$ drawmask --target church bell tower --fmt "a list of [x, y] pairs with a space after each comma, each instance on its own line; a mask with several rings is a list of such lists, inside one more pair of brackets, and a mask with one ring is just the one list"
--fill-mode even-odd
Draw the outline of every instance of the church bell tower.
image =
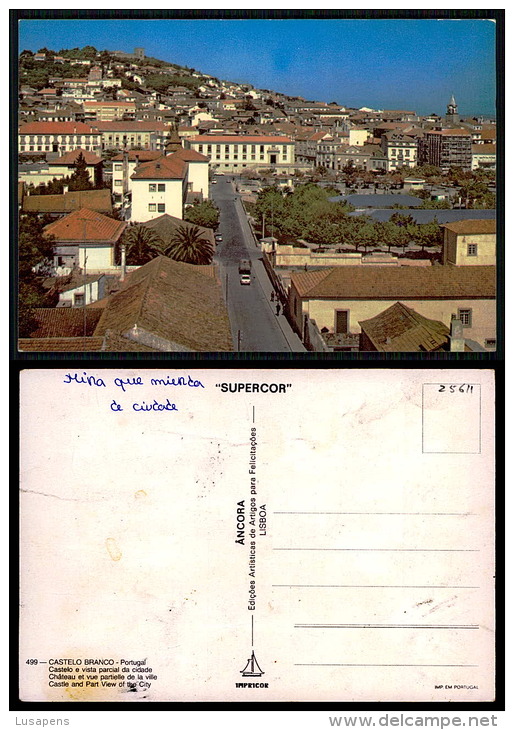
[[454, 95], [452, 94], [450, 101], [447, 106], [446, 121], [454, 123], [458, 123], [460, 118], [458, 112], [458, 108], [455, 99]]

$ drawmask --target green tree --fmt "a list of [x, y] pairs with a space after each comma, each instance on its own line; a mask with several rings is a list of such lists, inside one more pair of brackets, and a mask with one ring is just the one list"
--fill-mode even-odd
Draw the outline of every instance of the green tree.
[[166, 255], [177, 261], [198, 265], [211, 264], [214, 253], [212, 243], [202, 232], [197, 226], [180, 226], [172, 237], [165, 251]]
[[44, 263], [50, 264], [53, 256], [53, 237], [44, 235], [44, 231], [45, 221], [41, 221], [35, 213], [21, 215], [19, 223], [18, 248], [19, 278], [28, 281], [32, 280], [33, 276], [32, 270], [36, 265]]
[[126, 229], [122, 236], [120, 244], [125, 246], [126, 250], [126, 254], [127, 264], [139, 266], [143, 265], [159, 255], [164, 254], [164, 245], [162, 240], [158, 234], [152, 229], [141, 224], [136, 224]]
[[218, 227], [220, 214], [219, 215], [219, 210], [212, 201], [208, 200], [201, 202], [194, 201], [196, 202], [191, 206], [186, 209], [184, 217], [185, 220], [198, 226], [209, 228], [214, 230]]
[[82, 151], [78, 156], [75, 165], [75, 169], [69, 180], [69, 191], [89, 190], [93, 188], [93, 185], [90, 179], [89, 173], [87, 169], [87, 165]]
[[33, 270], [37, 265], [50, 265], [53, 254], [53, 236], [44, 236], [44, 229], [45, 221], [41, 221], [36, 214], [27, 214], [20, 217], [18, 233], [18, 267], [19, 273], [18, 304], [19, 302], [18, 317], [19, 337], [28, 337], [37, 325], [34, 315], [34, 309], [38, 307], [47, 306], [51, 304], [46, 297], [47, 292], [42, 285], [42, 276], [38, 276]]

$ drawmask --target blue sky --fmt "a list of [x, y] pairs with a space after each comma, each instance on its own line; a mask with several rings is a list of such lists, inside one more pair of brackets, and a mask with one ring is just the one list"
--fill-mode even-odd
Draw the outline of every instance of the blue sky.
[[454, 92], [461, 114], [495, 114], [495, 24], [490, 20], [395, 19], [375, 20], [354, 19], [322, 20], [295, 19], [271, 20], [127, 20], [38, 20], [19, 20], [19, 50], [46, 47], [53, 51], [93, 44], [97, 49], [132, 51], [135, 46], [144, 46], [146, 55], [195, 68], [223, 79], [250, 83], [259, 88], [266, 88], [312, 100], [334, 101], [347, 106], [413, 110], [421, 114], [444, 113], [450, 97]]

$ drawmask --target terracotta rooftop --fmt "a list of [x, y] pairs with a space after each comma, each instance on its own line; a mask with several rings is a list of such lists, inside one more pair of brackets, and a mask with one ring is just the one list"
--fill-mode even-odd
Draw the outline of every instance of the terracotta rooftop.
[[132, 180], [147, 179], [183, 179], [187, 170], [187, 166], [186, 162], [172, 155], [170, 156], [161, 156], [155, 160], [143, 163], [139, 165], [131, 176]]
[[206, 156], [200, 153], [195, 150], [191, 149], [180, 148], [174, 152], [168, 157], [172, 157], [186, 161], [197, 162], [209, 162], [209, 157]]
[[472, 144], [471, 149], [472, 147], [472, 154], [487, 154], [489, 155], [497, 153], [497, 145], [493, 143], [484, 143], [480, 144]]
[[98, 132], [91, 125], [80, 122], [74, 122], [44, 121], [39, 122], [29, 122], [20, 126], [19, 130], [19, 134], [64, 134], [68, 135], [77, 134], [94, 134]]
[[135, 102], [131, 101], [120, 101], [116, 100], [106, 101], [87, 101], [87, 100], [83, 102], [84, 108], [91, 107], [114, 107], [112, 106], [120, 107], [124, 107], [132, 109], [135, 108]]
[[132, 132], [153, 131], [169, 131], [170, 127], [170, 124], [162, 122], [150, 121], [145, 121], [127, 121], [107, 122], [95, 121], [95, 127], [101, 132], [117, 131], [121, 132], [126, 131]]
[[385, 352], [418, 352], [438, 350], [448, 344], [450, 329], [441, 322], [427, 318], [419, 314], [415, 310], [398, 302], [376, 316], [367, 320], [359, 321], [363, 333], [367, 336], [378, 351]]
[[102, 158], [90, 151], [80, 148], [76, 148], [59, 157], [48, 162], [48, 166], [54, 165], [75, 164], [81, 153], [84, 158], [87, 165], [95, 165], [102, 162]]
[[81, 242], [85, 240], [90, 241], [114, 242], [119, 238], [128, 224], [123, 221], [119, 221], [86, 208], [82, 208], [47, 226], [44, 230], [45, 235], [54, 235], [57, 242], [61, 240]]
[[54, 337], [52, 338], [22, 338], [18, 340], [18, 350], [24, 352], [80, 352], [101, 351], [104, 339], [101, 337]]
[[232, 143], [251, 144], [263, 144], [267, 143], [282, 144], [293, 144], [292, 140], [286, 136], [258, 135], [213, 135], [207, 134], [190, 138], [190, 142], [201, 143], [219, 143], [228, 144]]
[[442, 228], [446, 228], [458, 234], [491, 234], [496, 233], [496, 219], [466, 219], [464, 220], [460, 220], [453, 222], [442, 224]]
[[95, 335], [102, 335], [109, 330], [132, 340], [138, 339], [147, 345], [157, 341], [162, 343], [162, 351], [232, 351], [232, 343], [229, 320], [222, 296], [220, 283], [213, 274], [213, 266], [197, 266], [174, 261], [164, 256], [159, 256], [130, 274], [121, 290], [111, 296], [95, 331]]
[[468, 130], [460, 128], [450, 128], [452, 129], [432, 130], [428, 130], [427, 134], [433, 135], [448, 136], [462, 136], [471, 137], [471, 132]]
[[291, 281], [302, 298], [311, 299], [356, 299], [360, 300], [393, 299], [398, 300], [482, 298], [494, 298], [496, 289], [496, 266], [478, 266], [382, 267], [378, 273], [374, 266], [345, 266], [304, 273], [292, 273]]
[[112, 203], [109, 189], [100, 189], [98, 190], [69, 192], [59, 195], [37, 195], [25, 196], [23, 200], [23, 212], [58, 213], [67, 213], [84, 208], [88, 208], [89, 210], [104, 213], [112, 213]]
[[82, 338], [84, 334], [84, 322], [86, 325], [85, 333], [88, 338], [92, 335], [102, 314], [102, 310], [77, 307], [78, 308], [69, 308], [59, 307], [57, 308], [37, 308], [33, 310], [34, 316], [38, 323], [37, 329], [31, 334], [31, 338], [61, 338], [78, 337]]

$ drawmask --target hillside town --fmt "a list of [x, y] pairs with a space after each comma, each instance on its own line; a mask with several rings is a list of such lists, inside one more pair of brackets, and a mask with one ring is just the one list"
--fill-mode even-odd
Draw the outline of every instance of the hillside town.
[[496, 118], [459, 114], [458, 89], [428, 116], [414, 110], [351, 108], [335, 102], [313, 101], [218, 78], [144, 55], [146, 50], [100, 51], [88, 45], [81, 49], [22, 51], [19, 58], [18, 175], [19, 352], [194, 352], [290, 352], [301, 353], [488, 352], [496, 350]]

